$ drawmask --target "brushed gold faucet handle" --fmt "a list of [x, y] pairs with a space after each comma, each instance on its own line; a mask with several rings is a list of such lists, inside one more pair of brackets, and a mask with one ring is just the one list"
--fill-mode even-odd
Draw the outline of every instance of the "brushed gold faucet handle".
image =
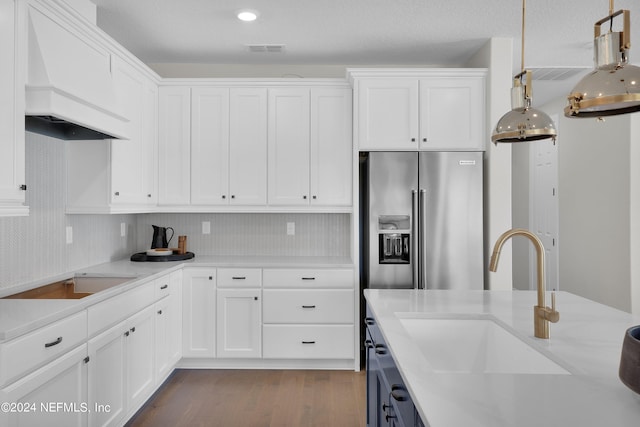
[[559, 313], [556, 309], [556, 303], [555, 292], [551, 292], [551, 308], [546, 307], [544, 314], [545, 319], [553, 323], [557, 323], [559, 320]]

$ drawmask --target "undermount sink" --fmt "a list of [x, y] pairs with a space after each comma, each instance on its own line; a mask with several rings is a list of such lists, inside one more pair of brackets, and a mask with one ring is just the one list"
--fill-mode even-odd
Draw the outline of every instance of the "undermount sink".
[[4, 297], [3, 299], [79, 299], [135, 279], [137, 276], [118, 276], [100, 275], [78, 274], [71, 278], [44, 285], [39, 287]]
[[397, 315], [401, 323], [436, 373], [499, 374], [547, 374], [570, 375], [570, 372], [518, 336], [506, 326], [490, 315], [478, 315], [474, 317], [406, 317], [399, 313]]

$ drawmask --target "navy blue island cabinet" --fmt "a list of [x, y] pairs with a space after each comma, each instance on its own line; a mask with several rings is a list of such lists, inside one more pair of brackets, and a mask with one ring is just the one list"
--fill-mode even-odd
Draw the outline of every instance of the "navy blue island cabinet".
[[367, 411], [367, 427], [421, 427], [425, 426], [416, 410], [411, 397], [407, 389], [373, 315], [367, 304], [365, 341], [366, 355]]

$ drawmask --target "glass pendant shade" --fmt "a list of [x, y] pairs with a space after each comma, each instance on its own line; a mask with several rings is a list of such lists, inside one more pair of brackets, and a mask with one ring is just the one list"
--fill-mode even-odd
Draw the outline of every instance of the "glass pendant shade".
[[[568, 97], [569, 104], [564, 110], [566, 117], [583, 118], [598, 117], [622, 114], [640, 111], [640, 67], [628, 64], [628, 50], [630, 46], [630, 15], [628, 10], [621, 10], [614, 13], [610, 10], [610, 15], [595, 24], [594, 57], [595, 69], [578, 82]], [[624, 15], [624, 32], [610, 32], [600, 36], [600, 26], [604, 23], [608, 22], [618, 15]]]
[[[557, 133], [554, 123], [548, 115], [542, 111], [531, 107], [531, 70], [526, 70], [514, 78], [514, 85], [511, 92], [511, 102], [512, 110], [503, 115], [497, 124], [492, 134], [491, 140], [494, 144], [503, 143], [508, 143], [529, 142], [551, 138], [555, 140]], [[527, 78], [524, 86], [520, 80], [524, 74]]]

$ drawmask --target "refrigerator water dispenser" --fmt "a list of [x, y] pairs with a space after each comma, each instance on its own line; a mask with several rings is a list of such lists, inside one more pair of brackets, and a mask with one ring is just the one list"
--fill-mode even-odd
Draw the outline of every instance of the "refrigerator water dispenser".
[[408, 264], [410, 261], [410, 217], [406, 215], [397, 216], [382, 215], [378, 217], [379, 264]]

